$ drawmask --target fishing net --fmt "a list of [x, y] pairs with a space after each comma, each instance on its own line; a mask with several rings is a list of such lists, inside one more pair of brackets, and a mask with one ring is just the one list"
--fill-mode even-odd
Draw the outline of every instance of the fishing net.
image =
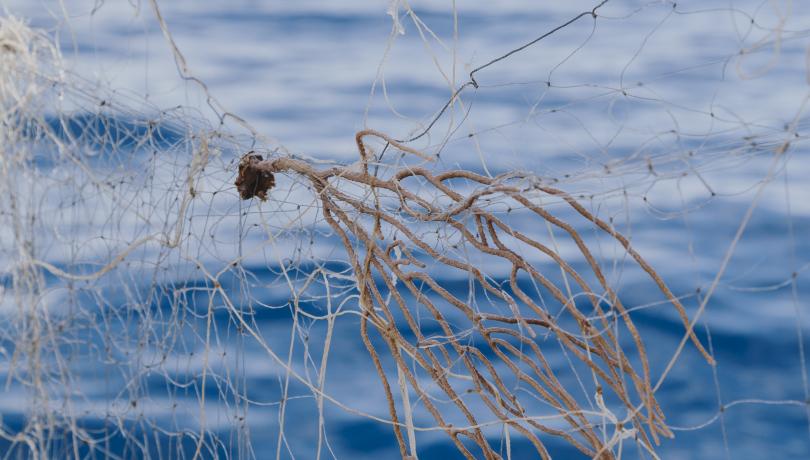
[[[810, 247], [804, 237], [809, 220], [806, 148], [810, 17], [790, 2], [568, 2], [557, 5], [393, 1], [386, 7], [349, 2], [340, 8], [323, 4], [207, 6], [152, 2], [0, 4], [0, 255], [2, 262], [0, 349], [4, 392], [0, 400], [0, 448], [7, 458], [639, 458], [797, 456], [810, 450], [810, 413], [804, 341]], [[268, 26], [273, 40], [249, 35]]]

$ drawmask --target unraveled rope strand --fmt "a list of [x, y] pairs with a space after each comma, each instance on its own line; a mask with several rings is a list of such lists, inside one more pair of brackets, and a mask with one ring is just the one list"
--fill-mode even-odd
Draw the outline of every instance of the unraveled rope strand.
[[[401, 144], [382, 133], [366, 129], [355, 136], [363, 168], [335, 167], [319, 170], [304, 161], [286, 157], [265, 160], [253, 153], [242, 158], [237, 186], [243, 198], [258, 196], [264, 200], [276, 173], [293, 173], [307, 179], [319, 196], [326, 221], [340, 237], [356, 275], [362, 310], [361, 335], [383, 384], [392, 420], [401, 420], [389, 381], [367, 324], [371, 324], [382, 338], [404, 379], [466, 458], [478, 458], [460, 438], [472, 440], [486, 458], [500, 458], [486, 439], [472, 411], [449, 379], [450, 369], [463, 368], [475, 386], [473, 391], [496, 417], [528, 439], [542, 458], [551, 458], [537, 432], [560, 437], [587, 455], [611, 459], [614, 440], [602, 439], [574, 397], [557, 378], [537, 342], [535, 329], [549, 331], [572, 354], [589, 368], [601, 385], [609, 389], [633, 415], [630, 429], [649, 452], [659, 435], [672, 436], [654, 396], [646, 351], [638, 330], [579, 233], [571, 226], [527, 198], [529, 190], [560, 198], [597, 228], [614, 238], [646, 273], [675, 308], [688, 331], [689, 320], [683, 307], [654, 269], [632, 247], [628, 240], [561, 190], [545, 186], [518, 187], [510, 183], [531, 177], [516, 172], [492, 178], [460, 169], [435, 174], [422, 167], [403, 167], [384, 180], [368, 172], [369, 152], [362, 139], [366, 136], [378, 137], [399, 150], [429, 161], [430, 156]], [[540, 219], [564, 231], [574, 241], [606, 295], [598, 296], [581, 275], [552, 249], [522, 233], [479, 205], [481, 198], [499, 194], [515, 201]], [[446, 224], [479, 252], [510, 263], [512, 267], [508, 283], [511, 294], [471, 263], [451, 257], [427, 244], [402, 217], [418, 222]], [[492, 297], [509, 305], [512, 317], [479, 312], [435, 281], [424, 263], [413, 254], [417, 250], [439, 264], [468, 274]], [[503, 240], [503, 234], [543, 253], [569, 275], [590, 300], [596, 319], [586, 316], [566, 294]], [[526, 408], [502, 378], [505, 368], [557, 411], [571, 430], [559, 430], [527, 417]], [[405, 360], [406, 356], [428, 373], [471, 427], [459, 430], [448, 423]], [[519, 285], [521, 272], [547, 290], [576, 322], [579, 334], [564, 330], [553, 316]], [[467, 318], [472, 329], [483, 339], [482, 345], [462, 344], [438, 303], [447, 302]], [[636, 372], [613, 330], [615, 318], [599, 305], [606, 298], [632, 337], [642, 373]], [[409, 297], [428, 310], [447, 339], [441, 342], [423, 335]], [[405, 180], [419, 178], [451, 201], [453, 205], [443, 208], [410, 190]], [[370, 190], [375, 201], [372, 206], [344, 192], [343, 180]], [[481, 187], [467, 195], [450, 186], [453, 179], [464, 179]], [[383, 192], [400, 202], [396, 213], [382, 208], [379, 200]], [[403, 457], [407, 450], [401, 428], [395, 423], [395, 435]], [[381, 231], [383, 224], [402, 237], [386, 243]], [[708, 362], [714, 362], [693, 333], [689, 336]], [[634, 411], [633, 394], [641, 399], [645, 414]], [[362, 215], [374, 221], [373, 231], [364, 229]], [[461, 220], [473, 216], [474, 230]], [[406, 324], [400, 327], [395, 315], [402, 315]], [[521, 314], [521, 305], [536, 316]], [[621, 425], [616, 433], [631, 433]], [[632, 383], [633, 392], [626, 386], [625, 379]], [[365, 253], [358, 252], [356, 242]], [[387, 292], [393, 304], [382, 293]]]

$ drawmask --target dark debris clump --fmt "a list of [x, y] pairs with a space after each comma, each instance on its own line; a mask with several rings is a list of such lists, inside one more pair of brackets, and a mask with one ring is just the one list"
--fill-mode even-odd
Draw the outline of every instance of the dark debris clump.
[[255, 197], [257, 197], [263, 201], [267, 201], [267, 191], [271, 189], [275, 184], [275, 179], [273, 173], [265, 169], [259, 168], [259, 163], [263, 161], [263, 156], [250, 152], [241, 159], [239, 166], [238, 176], [235, 182], [241, 198], [245, 200]]

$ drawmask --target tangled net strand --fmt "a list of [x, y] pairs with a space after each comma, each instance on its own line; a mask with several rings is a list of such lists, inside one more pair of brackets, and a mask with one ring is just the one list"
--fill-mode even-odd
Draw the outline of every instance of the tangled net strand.
[[[475, 443], [487, 458], [499, 458], [482, 431], [482, 424], [464, 401], [464, 395], [451, 380], [459, 378], [473, 383], [472, 390], [498, 419], [526, 437], [543, 458], [551, 458], [537, 432], [561, 437], [591, 458], [613, 458], [612, 448], [620, 440], [634, 435], [651, 454], [661, 435], [671, 437], [651, 384], [650, 370], [642, 338], [592, 253], [576, 229], [531, 200], [535, 192], [561, 199], [598, 229], [614, 238], [649, 276], [676, 309], [693, 343], [709, 363], [714, 362], [692, 331], [685, 310], [653, 268], [634, 250], [627, 239], [562, 190], [539, 184], [532, 175], [513, 172], [489, 178], [466, 170], [450, 170], [435, 175], [423, 167], [402, 167], [385, 180], [370, 172], [365, 136], [373, 136], [404, 152], [426, 159], [430, 157], [374, 130], [363, 130], [355, 136], [362, 162], [360, 170], [347, 166], [317, 170], [304, 161], [288, 157], [265, 160], [253, 153], [243, 156], [236, 184], [242, 198], [267, 198], [266, 192], [275, 185], [274, 174], [292, 173], [306, 178], [319, 198], [325, 220], [341, 239], [356, 277], [362, 311], [361, 335], [384, 386], [394, 430], [402, 457], [416, 456], [406, 443], [403, 429], [414, 431], [412, 422], [402, 425], [391, 384], [369, 330], [369, 322], [383, 340], [400, 373], [444, 431], [467, 458], [477, 458], [459, 438], [464, 437]], [[509, 224], [481, 205], [482, 199], [497, 195], [508, 199], [530, 211], [538, 222], [546, 222], [564, 231], [573, 240], [615, 311], [610, 313], [602, 307], [603, 296], [596, 293], [583, 276], [550, 247], [512, 228]], [[556, 376], [537, 341], [538, 331], [548, 331], [589, 369], [598, 381], [596, 405], [603, 413], [584, 409]], [[490, 279], [472, 263], [452, 257], [433, 248], [413, 230], [413, 223], [440, 223], [456, 230], [464, 244], [511, 265], [508, 288]], [[417, 252], [440, 264], [470, 276], [485, 292], [509, 306], [511, 316], [480, 311], [436, 282]], [[589, 315], [579, 309], [573, 299], [503, 239], [505, 235], [542, 253], [574, 280], [588, 298], [594, 312]], [[528, 412], [518, 395], [504, 384], [503, 366], [553, 408], [569, 426], [568, 430], [553, 427]], [[566, 331], [555, 317], [519, 285], [520, 273], [526, 273], [550, 293], [576, 322], [578, 332]], [[432, 402], [427, 390], [405, 360], [412, 359], [450, 399], [469, 425], [465, 427], [453, 426]], [[481, 343], [463, 343], [457, 336], [459, 324], [451, 325], [440, 301], [462, 312]], [[407, 294], [430, 313], [448, 340], [442, 342], [425, 336]], [[613, 331], [616, 316], [620, 316], [634, 343], [641, 372], [631, 362]], [[604, 405], [603, 388], [609, 388], [628, 410], [627, 420], [618, 421]], [[615, 433], [607, 440], [598, 435], [593, 417], [607, 415], [615, 422]], [[405, 182], [419, 178], [442, 197], [430, 201]], [[373, 206], [343, 191], [360, 185], [373, 199]], [[471, 193], [461, 193], [451, 184], [458, 179], [477, 186]], [[405, 319], [409, 330], [398, 329], [397, 313]], [[383, 202], [396, 203], [396, 209], [383, 206]], [[443, 199], [450, 199], [448, 207], [437, 204]], [[634, 403], [633, 390], [640, 401]], [[527, 307], [533, 315], [523, 313]]]
[[[792, 215], [787, 190], [808, 137], [807, 100], [784, 127], [747, 115], [734, 120], [695, 101], [678, 108], [679, 84], [667, 88], [665, 69], [640, 74], [638, 87], [625, 86], [625, 73], [647, 44], [648, 34], [619, 74], [619, 87], [602, 84], [613, 75], [597, 73], [571, 85], [555, 71], [581, 50], [565, 39], [547, 55], [553, 67], [544, 82], [494, 66], [528, 47], [582, 18], [593, 18], [605, 1], [549, 32], [470, 71], [441, 109], [400, 140], [370, 128], [355, 133], [358, 163], [339, 164], [342, 144], [315, 126], [296, 131], [327, 146], [311, 159], [289, 153], [220, 105], [188, 69], [154, 0], [152, 8], [189, 92], [186, 103], [167, 109], [73, 73], [61, 56], [58, 36], [11, 17], [0, 17], [0, 221], [0, 311], [0, 355], [5, 388], [0, 425], [0, 453], [3, 458], [268, 458], [352, 458], [397, 450], [404, 460], [460, 453], [468, 459], [555, 457], [623, 458], [629, 449], [645, 459], [685, 448], [720, 452], [709, 429], [719, 428], [727, 457], [750, 421], [770, 416], [767, 449], [784, 438], [798, 408], [810, 419], [801, 298], [810, 264], [795, 237], [807, 209]], [[795, 328], [800, 364], [734, 387], [756, 359], [729, 360], [722, 381], [713, 357], [740, 353], [737, 340], [712, 341], [711, 328], [745, 339], [770, 361], [783, 354], [782, 323], [756, 324], [772, 316]], [[790, 265], [759, 247], [736, 249], [767, 184], [784, 176], [786, 212], [770, 204], [758, 234], [788, 240]], [[761, 307], [749, 298], [730, 309], [712, 296], [717, 288], [762, 295], [775, 308], [744, 322], [727, 321]], [[503, 115], [494, 107], [471, 112], [473, 98], [501, 98], [538, 97], [528, 114]], [[559, 129], [558, 145], [573, 136], [590, 136], [605, 156], [533, 142]], [[725, 254], [717, 252], [724, 235], [715, 212], [744, 215]], [[730, 61], [782, 42], [782, 23], [751, 48], [720, 55]], [[598, 17], [606, 35], [620, 34], [632, 15]], [[670, 2], [665, 17], [706, 18]], [[655, 120], [664, 113], [685, 124], [664, 132]], [[490, 157], [513, 143], [527, 158]], [[200, 112], [189, 104], [198, 89], [213, 113]], [[702, 67], [699, 62], [676, 62], [675, 75]], [[774, 215], [788, 225], [785, 239], [772, 231]], [[720, 176], [733, 166], [740, 181], [728, 187]], [[757, 334], [740, 336], [734, 328], [755, 323]], [[773, 267], [789, 268], [787, 279], [771, 279]], [[482, 168], [469, 158], [468, 142], [479, 151]], [[676, 189], [680, 204], [655, 198]], [[456, 166], [435, 164], [434, 148]], [[727, 408], [751, 409], [729, 422]], [[784, 43], [808, 36], [805, 30], [789, 32]], [[768, 29], [748, 13], [752, 30]], [[701, 316], [710, 300], [716, 317]], [[592, 68], [589, 55], [581, 55], [581, 68]], [[694, 261], [661, 260], [676, 253]], [[780, 316], [792, 301], [796, 316]], [[494, 71], [479, 84], [476, 71]], [[398, 124], [385, 126], [388, 133], [404, 131]], [[661, 442], [678, 434], [677, 447]], [[516, 161], [532, 172], [510, 170]], [[653, 241], [660, 255], [641, 247]], [[691, 217], [709, 218], [692, 228]], [[445, 123], [447, 132], [430, 146]]]

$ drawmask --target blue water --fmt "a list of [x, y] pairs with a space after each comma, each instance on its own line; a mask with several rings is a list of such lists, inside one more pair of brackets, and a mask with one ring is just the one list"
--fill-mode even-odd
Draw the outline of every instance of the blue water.
[[[610, 1], [595, 22], [589, 17], [475, 75], [481, 87], [464, 89], [462, 104], [454, 106], [413, 146], [438, 155], [437, 169], [467, 168], [484, 174], [526, 169], [574, 196], [629, 237], [694, 317], [708, 291], [712, 292], [695, 330], [718, 362], [712, 369], [689, 343], [656, 394], [675, 436], [655, 448], [660, 458], [810, 458], [810, 424], [804, 355], [810, 328], [810, 239], [810, 167], [803, 99], [807, 94], [805, 58], [810, 15], [795, 4], [783, 28], [778, 55], [769, 44], [780, 15], [766, 1], [633, 2]], [[319, 430], [318, 408], [311, 390], [294, 379], [246, 332], [194, 263], [224, 275], [218, 281], [270, 349], [316, 381], [327, 324], [293, 315], [289, 283], [300, 288], [317, 268], [350, 276], [340, 240], [321, 222], [313, 196], [295, 178], [283, 177], [269, 204], [239, 202], [233, 189], [234, 162], [247, 148], [284, 149], [297, 155], [346, 165], [356, 160], [353, 133], [367, 126], [403, 139], [421, 132], [473, 69], [529, 41], [594, 5], [590, 2], [458, 2], [457, 36], [450, 2], [411, 2], [415, 12], [440, 40], [421, 40], [418, 26], [400, 10], [405, 34], [395, 34], [385, 1], [291, 2], [242, 0], [231, 2], [162, 2], [162, 12], [191, 72], [227, 110], [245, 119], [260, 138], [229, 120], [222, 131], [232, 133], [199, 182], [180, 252], [144, 247], [96, 286], [73, 284], [68, 292], [57, 278], [47, 278], [69, 327], [58, 347], [69, 357], [86, 414], [77, 414], [79, 425], [102, 441], [106, 451], [124, 458], [192, 458], [203, 394], [208, 431], [205, 457], [314, 459]], [[69, 28], [56, 1], [1, 3], [58, 37], [70, 75], [102, 80], [95, 97], [68, 96], [64, 116], [45, 121], [58, 136], [88, 145], [88, 165], [113, 177], [123, 162], [129, 169], [115, 189], [122, 202], [71, 184], [51, 192], [90, 219], [78, 223], [57, 212], [43, 225], [66, 226], [68, 238], [87, 243], [73, 254], [53, 241], [43, 257], [68, 271], [88, 273], [98, 266], [82, 250], [104, 259], [120, 241], [100, 242], [94, 235], [118, 235], [123, 242], [143, 236], [172, 216], [185, 183], [194, 127], [218, 126], [220, 111], [211, 110], [200, 86], [179, 79], [174, 61], [147, 3], [108, 2], [93, 12], [93, 2], [68, 2]], [[683, 325], [652, 284], [607, 238], [555, 201], [546, 205], [582, 231], [644, 337], [654, 382], [663, 371], [683, 336]], [[354, 410], [387, 418], [383, 389], [359, 333], [360, 317], [349, 313], [335, 322], [326, 383], [327, 394]], [[323, 458], [399, 458], [391, 427], [325, 402]], [[325, 286], [313, 282], [297, 305], [299, 312], [319, 316], [346, 299], [346, 311], [357, 310], [351, 281], [335, 279], [330, 287], [335, 305], [327, 305]], [[545, 354], [565, 388], [579, 388], [582, 366], [571, 364], [555, 340], [539, 338]], [[24, 390], [13, 385], [0, 401], [3, 427], [13, 434], [25, 424]], [[484, 292], [454, 271], [430, 266], [438, 283], [455, 295], [486, 304]], [[442, 432], [419, 432], [419, 459], [463, 458]], [[499, 209], [516, 229], [547, 239], [546, 225], [524, 212]], [[581, 458], [581, 454], [558, 438], [542, 438], [554, 458]], [[60, 170], [45, 154], [34, 163], [53, 177], [90, 174], [68, 166]], [[508, 268], [473, 254], [496, 283], [508, 282]], [[537, 451], [512, 431], [511, 458], [533, 458]], [[58, 433], [50, 450], [58, 457], [74, 455], [71, 436]], [[572, 244], [561, 239], [561, 252], [578, 271], [586, 267]], [[200, 374], [205, 333], [212, 337], [205, 393]], [[485, 431], [490, 442], [506, 458], [506, 443], [499, 428]], [[537, 258], [535, 266], [559, 283], [559, 267]], [[10, 458], [26, 453], [24, 445], [0, 441]], [[422, 333], [440, 335], [440, 327], [423, 317]], [[5, 332], [1, 342], [8, 355], [14, 353], [14, 337]], [[574, 395], [587, 402], [593, 391], [587, 381]], [[423, 427], [435, 424], [423, 408], [414, 416]], [[647, 456], [628, 440], [623, 456]], [[744, 60], [738, 55], [761, 40], [767, 43]], [[785, 154], [775, 156], [774, 149], [788, 138], [794, 142]], [[447, 312], [463, 333], [464, 317]], [[281, 238], [269, 244], [265, 224]], [[379, 336], [371, 336], [379, 351], [386, 348]], [[111, 101], [100, 108], [93, 97]]]

